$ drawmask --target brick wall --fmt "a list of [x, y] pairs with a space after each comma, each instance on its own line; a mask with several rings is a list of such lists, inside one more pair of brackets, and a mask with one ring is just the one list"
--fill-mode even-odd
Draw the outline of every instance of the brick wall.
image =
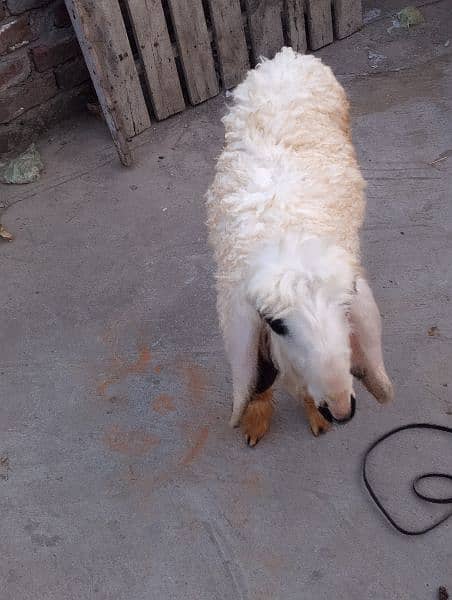
[[89, 76], [70, 22], [63, 0], [0, 0], [0, 154], [14, 150], [20, 150], [52, 123], [82, 108], [90, 94]]

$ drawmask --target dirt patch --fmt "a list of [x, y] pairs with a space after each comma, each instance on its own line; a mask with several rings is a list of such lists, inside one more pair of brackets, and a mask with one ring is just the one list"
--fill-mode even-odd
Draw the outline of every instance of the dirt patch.
[[43, 534], [32, 534], [30, 537], [32, 544], [43, 547], [53, 547], [57, 545], [60, 540], [61, 542], [61, 537], [57, 535], [52, 536], [48, 536]]
[[438, 591], [438, 600], [449, 600], [449, 594], [447, 589], [445, 586], [441, 586]]
[[433, 337], [439, 337], [440, 335], [440, 331], [438, 327], [437, 326], [433, 326], [428, 329], [428, 336]]
[[0, 456], [0, 480], [6, 480], [8, 479], [9, 467], [9, 457], [7, 456]]

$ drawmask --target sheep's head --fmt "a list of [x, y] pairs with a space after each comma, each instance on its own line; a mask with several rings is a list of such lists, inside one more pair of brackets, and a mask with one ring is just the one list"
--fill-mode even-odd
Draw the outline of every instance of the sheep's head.
[[347, 312], [353, 292], [355, 273], [346, 251], [313, 237], [305, 239], [290, 238], [273, 245], [266, 246], [252, 265], [252, 273], [247, 291], [248, 296], [271, 332], [271, 355], [283, 377], [290, 382], [290, 386], [306, 390], [327, 418], [332, 417], [339, 421], [347, 421], [354, 413], [353, 380], [351, 369], [350, 327]]

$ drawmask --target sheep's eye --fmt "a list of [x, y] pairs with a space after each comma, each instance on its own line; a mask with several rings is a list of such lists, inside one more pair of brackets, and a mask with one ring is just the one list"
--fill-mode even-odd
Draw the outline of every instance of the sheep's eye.
[[277, 319], [265, 318], [266, 321], [270, 326], [273, 331], [279, 335], [283, 336], [288, 334], [288, 329], [283, 319]]

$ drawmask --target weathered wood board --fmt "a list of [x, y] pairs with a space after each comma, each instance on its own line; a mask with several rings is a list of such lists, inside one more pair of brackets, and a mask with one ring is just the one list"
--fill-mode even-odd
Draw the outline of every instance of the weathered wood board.
[[113, 139], [123, 164], [129, 164], [131, 160], [127, 142], [131, 138], [139, 134], [150, 127], [150, 120], [119, 5], [118, 0], [66, 0], [66, 4], [103, 111]]
[[148, 89], [155, 116], [159, 121], [171, 115], [181, 111], [185, 108], [185, 104], [175, 61], [173, 49], [170, 39], [161, 2], [161, 0], [125, 0], [125, 4], [128, 10], [137, 45], [143, 65]]
[[208, 30], [201, 0], [168, 0], [176, 37], [179, 54], [189, 97], [191, 103], [195, 105], [218, 94], [219, 90]]
[[144, 78], [145, 95], [150, 98], [155, 116], [158, 121], [184, 109], [186, 92], [191, 104], [197, 104], [216, 95], [219, 91], [217, 67], [223, 88], [234, 87], [244, 78], [249, 67], [258, 62], [260, 55], [271, 59], [286, 43], [302, 54], [308, 48], [315, 50], [332, 42], [334, 37], [342, 39], [362, 27], [362, 0], [65, 0], [107, 123], [123, 164], [131, 164], [131, 148], [150, 133], [150, 117], [128, 36], [132, 34], [126, 27], [121, 8], [127, 9], [140, 58], [138, 66]]
[[254, 63], [257, 62], [261, 56], [272, 58], [281, 48], [284, 44], [284, 37], [282, 24], [283, 14], [283, 0], [246, 0], [245, 3], [248, 21]]
[[307, 21], [309, 41], [309, 45], [312, 50], [318, 49], [333, 42], [333, 34], [332, 11], [331, 0], [306, 0]]
[[288, 43], [293, 49], [300, 53], [305, 53], [307, 49], [306, 26], [304, 14], [304, 0], [286, 0], [284, 17]]
[[362, 4], [361, 0], [333, 0], [334, 22], [334, 28], [335, 36], [340, 39], [347, 37], [358, 30], [362, 27]]
[[227, 89], [235, 86], [242, 81], [249, 67], [248, 53], [239, 0], [209, 0], [209, 5], [215, 41], [218, 54], [218, 60], [222, 82], [223, 86]]

